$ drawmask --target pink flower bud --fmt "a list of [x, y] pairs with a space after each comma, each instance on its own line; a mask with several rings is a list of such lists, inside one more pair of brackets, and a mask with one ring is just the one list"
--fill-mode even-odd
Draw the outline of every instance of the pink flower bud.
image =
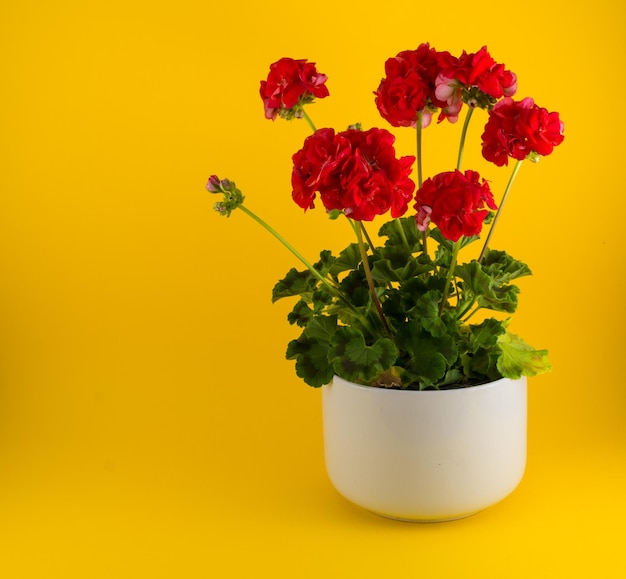
[[219, 178], [215, 175], [212, 175], [208, 180], [206, 187], [207, 191], [211, 193], [217, 193], [221, 192], [220, 186], [220, 182]]

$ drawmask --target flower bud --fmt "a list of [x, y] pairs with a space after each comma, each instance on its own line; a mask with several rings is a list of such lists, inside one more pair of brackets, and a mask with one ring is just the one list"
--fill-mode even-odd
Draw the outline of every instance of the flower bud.
[[230, 212], [229, 211], [226, 203], [224, 202], [217, 202], [213, 205], [213, 209], [217, 212], [223, 215], [225, 215]]
[[222, 179], [220, 183], [220, 185], [221, 191], [225, 192], [229, 192], [234, 191], [236, 190], [234, 182], [233, 182], [228, 179]]
[[207, 191], [210, 193], [217, 193], [221, 192], [220, 184], [220, 180], [219, 179], [216, 175], [212, 175], [208, 180], [206, 187]]
[[214, 175], [209, 178], [206, 188], [210, 193], [223, 193], [223, 200], [215, 203], [212, 208], [221, 215], [229, 217], [233, 210], [240, 206], [244, 202], [244, 197], [240, 190], [236, 187], [235, 182], [228, 179], [220, 179]]

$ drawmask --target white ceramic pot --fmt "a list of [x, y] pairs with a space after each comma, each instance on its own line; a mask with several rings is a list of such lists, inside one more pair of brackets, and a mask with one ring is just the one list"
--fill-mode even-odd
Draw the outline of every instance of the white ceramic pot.
[[348, 500], [377, 514], [396, 519], [412, 521], [440, 521], [457, 519], [477, 512], [502, 500], [516, 488], [522, 478], [526, 463], [527, 389], [526, 379], [515, 380], [503, 379], [488, 384], [466, 388], [436, 391], [406, 391], [360, 386], [336, 377], [332, 383], [323, 387], [323, 418], [326, 467], [332, 484]]

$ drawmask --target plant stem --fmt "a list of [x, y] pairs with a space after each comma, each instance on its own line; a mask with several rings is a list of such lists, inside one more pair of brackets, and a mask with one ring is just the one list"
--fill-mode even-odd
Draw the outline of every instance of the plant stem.
[[373, 250], [374, 246], [373, 242], [368, 233], [363, 223], [364, 222], [359, 222], [358, 224], [360, 227], [371, 250]]
[[338, 295], [338, 288], [333, 284], [324, 276], [297, 250], [280, 234], [266, 222], [242, 204], [237, 207], [254, 220], [264, 228], [286, 247], [289, 251], [303, 263], [315, 277], [327, 287], [333, 294]]
[[411, 249], [402, 224], [399, 219], [395, 219], [394, 221], [405, 246], [410, 253]]
[[492, 235], [501, 213], [506, 200], [517, 174], [521, 168], [522, 160], [517, 160], [517, 161], [508, 182], [501, 201], [487, 236], [479, 257], [477, 261], [481, 262], [486, 252]]
[[474, 107], [468, 107], [464, 123], [462, 130], [457, 162], [457, 169], [461, 171], [464, 150], [467, 133], [470, 120], [474, 111]]
[[356, 233], [362, 261], [368, 285], [372, 298], [386, 334], [391, 336], [391, 332], [383, 312], [381, 303], [377, 295], [369, 264], [368, 258], [364, 242], [361, 228], [358, 223], [353, 226]]
[[[417, 183], [418, 189], [421, 188], [423, 181], [422, 156], [422, 128], [423, 112], [419, 111], [417, 114], [416, 125], [416, 143]], [[424, 255], [428, 255], [427, 238], [427, 232], [423, 231], [421, 234], [423, 251]]]
[[[477, 305], [462, 321], [465, 323], [475, 314], [481, 309], [482, 309], [482, 307]], [[462, 314], [461, 316], [458, 317], [462, 317]]]
[[447, 303], [448, 293], [451, 282], [456, 264], [460, 248], [461, 248], [462, 237], [453, 244], [451, 259], [450, 267], [449, 266], [445, 282], [444, 289], [439, 311], [440, 317], [443, 312]]
[[316, 128], [314, 124], [309, 116], [306, 111], [302, 108], [303, 117], [306, 121], [313, 132], [317, 131], [316, 130]]
[[417, 163], [417, 176], [418, 184], [417, 182], [418, 189], [421, 188], [423, 180], [422, 163], [422, 120], [423, 114], [420, 110], [417, 114], [416, 125], [416, 141]]
[[361, 322], [366, 329], [373, 335], [374, 333], [369, 322], [350, 301], [333, 282], [324, 276], [297, 250], [280, 234], [266, 222], [242, 204], [237, 207], [264, 228], [286, 247], [289, 251], [303, 263], [309, 270], [328, 290], [345, 304]]

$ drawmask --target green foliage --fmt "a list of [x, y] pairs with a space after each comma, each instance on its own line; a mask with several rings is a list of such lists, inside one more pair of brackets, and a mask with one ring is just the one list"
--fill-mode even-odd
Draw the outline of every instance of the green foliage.
[[308, 270], [300, 272], [293, 268], [291, 268], [285, 277], [274, 286], [272, 293], [272, 303], [280, 299], [286, 297], [292, 297], [302, 295], [306, 295], [312, 292], [316, 285], [316, 280]]
[[504, 377], [515, 379], [519, 378], [523, 375], [532, 376], [551, 370], [551, 366], [547, 358], [547, 350], [536, 350], [524, 342], [519, 336], [506, 332], [498, 338], [498, 344], [501, 351], [501, 354], [498, 360], [498, 369]]
[[479, 324], [468, 326], [464, 339], [465, 350], [461, 357], [464, 375], [473, 380], [494, 380], [501, 377], [497, 365], [501, 353], [498, 347], [498, 337], [505, 332], [503, 322], [489, 317]]
[[451, 335], [443, 335], [439, 337], [435, 337], [423, 327], [419, 321], [415, 319], [408, 322], [401, 328], [397, 335], [398, 346], [404, 354], [403, 365], [406, 371], [405, 381], [423, 388], [438, 385], [444, 378], [448, 370], [458, 358], [458, 351]]
[[342, 273], [342, 272], [354, 270], [358, 268], [361, 260], [359, 248], [357, 243], [352, 243], [340, 253], [337, 259], [336, 259], [330, 272], [334, 277]]
[[333, 366], [336, 373], [351, 381], [362, 381], [369, 382], [377, 377], [390, 368], [397, 358], [398, 351], [393, 341], [387, 338], [380, 338], [371, 345], [367, 345], [362, 332], [345, 326], [340, 328], [335, 332], [329, 354], [333, 362]]
[[[295, 361], [296, 373], [309, 385], [318, 387], [330, 382], [335, 374], [355, 383], [406, 389], [435, 389], [479, 384], [504, 377], [532, 376], [550, 369], [545, 350], [535, 350], [507, 330], [508, 320], [496, 318], [493, 314], [512, 314], [517, 306], [519, 288], [511, 282], [530, 273], [529, 267], [502, 251], [487, 250], [482, 259], [456, 264], [451, 272], [454, 244], [443, 237], [438, 229], [432, 229], [428, 241], [429, 251], [425, 253], [423, 240], [413, 218], [401, 218], [385, 223], [379, 230], [379, 243], [367, 248], [368, 269], [364, 265], [359, 243], [350, 244], [337, 255], [325, 250], [313, 267], [300, 272], [292, 268], [274, 287], [271, 299], [298, 298], [287, 320], [302, 332], [288, 344], [286, 357]], [[478, 238], [461, 238], [459, 245], [463, 249]], [[484, 314], [474, 323], [469, 322], [478, 311]], [[372, 291], [368, 284], [367, 270], [371, 272]]]
[[332, 340], [337, 329], [337, 316], [330, 316], [321, 315], [312, 317], [299, 338], [289, 343], [286, 354], [287, 359], [296, 359], [296, 373], [308, 384], [315, 387], [319, 387], [330, 382], [335, 372], [332, 365], [329, 355]]

